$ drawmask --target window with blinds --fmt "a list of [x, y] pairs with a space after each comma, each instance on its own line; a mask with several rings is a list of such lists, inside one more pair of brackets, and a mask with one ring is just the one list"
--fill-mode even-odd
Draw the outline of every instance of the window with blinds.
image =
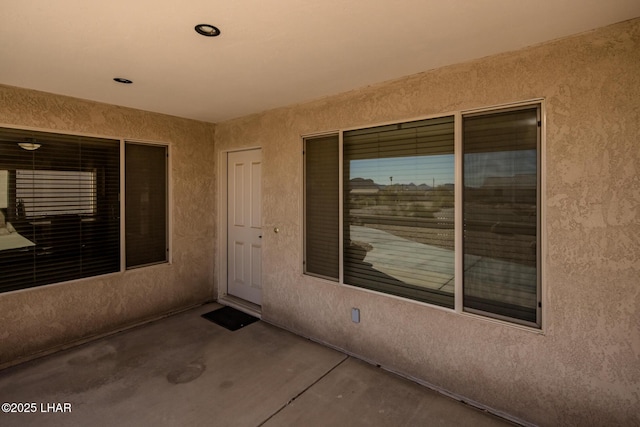
[[[456, 115], [340, 132], [332, 136], [305, 138], [305, 273], [380, 292], [536, 327], [541, 327], [540, 234], [540, 188], [541, 102], [516, 107], [469, 114], [459, 114], [460, 152], [454, 149], [456, 137]], [[460, 267], [462, 296], [455, 299], [456, 265]], [[455, 247], [455, 226], [462, 231], [462, 246]], [[462, 205], [455, 205], [455, 187], [462, 191]], [[463, 169], [455, 177], [456, 158]], [[338, 242], [341, 223], [343, 240]], [[342, 211], [338, 207], [342, 192]]]
[[304, 267], [305, 273], [338, 281], [339, 274], [339, 137], [338, 134], [304, 139], [305, 175], [305, 242]]
[[125, 213], [126, 267], [131, 268], [160, 263], [168, 262], [168, 204], [167, 189], [168, 172], [167, 165], [168, 155], [167, 146], [125, 142]]
[[463, 117], [463, 166], [464, 267], [463, 288], [465, 310], [501, 316], [535, 324], [539, 318], [539, 300], [540, 288], [538, 272], [539, 249], [539, 179], [540, 109], [538, 105], [519, 109], [469, 115]]
[[454, 117], [439, 118], [344, 132], [343, 137], [343, 223], [344, 283], [453, 308], [454, 279]]
[[0, 291], [19, 289], [119, 271], [120, 267], [120, 154], [119, 141], [3, 128], [0, 132], [0, 180], [0, 251]]

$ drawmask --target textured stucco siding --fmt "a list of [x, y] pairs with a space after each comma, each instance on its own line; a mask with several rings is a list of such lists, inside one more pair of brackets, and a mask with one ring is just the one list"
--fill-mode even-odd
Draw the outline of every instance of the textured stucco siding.
[[[263, 154], [263, 318], [522, 420], [543, 425], [640, 425], [640, 110], [640, 18], [554, 42], [423, 73], [315, 101], [215, 124], [198, 122], [0, 85], [0, 124], [54, 131], [171, 143], [171, 215], [172, 263], [0, 295], [0, 364], [5, 364], [208, 300], [219, 293], [225, 241], [218, 238], [225, 201], [218, 185], [224, 151], [260, 146]], [[546, 112], [543, 210], [544, 252], [544, 329], [541, 333], [341, 285], [302, 275], [302, 135], [517, 102], [544, 97]], [[360, 308], [361, 324], [351, 323], [351, 306]]]
[[[220, 123], [216, 126], [216, 152], [260, 145], [263, 149], [264, 271], [263, 318], [340, 348], [520, 419], [545, 425], [631, 425], [640, 423], [640, 176], [640, 20], [634, 20], [550, 43], [427, 72], [313, 102]], [[302, 178], [301, 135], [529, 100], [544, 97], [546, 107], [544, 215], [545, 253], [542, 270], [545, 293], [543, 334], [343, 286], [302, 275]], [[350, 307], [360, 308], [361, 324], [351, 323]]]
[[0, 125], [58, 132], [110, 137], [170, 144], [171, 234], [172, 263], [141, 268], [99, 277], [0, 294], [0, 367], [88, 338], [115, 330], [213, 299], [214, 199], [214, 125], [210, 124], [6, 86], [0, 86]]

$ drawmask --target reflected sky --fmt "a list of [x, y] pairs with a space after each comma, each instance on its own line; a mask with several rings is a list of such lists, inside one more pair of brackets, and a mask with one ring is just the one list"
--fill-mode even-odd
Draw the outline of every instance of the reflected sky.
[[349, 162], [350, 171], [349, 179], [358, 178], [372, 179], [375, 183], [383, 185], [396, 184], [426, 184], [430, 186], [448, 184], [452, 184], [454, 180], [454, 157], [452, 153], [445, 155], [401, 157], [355, 160]]
[[520, 175], [535, 175], [537, 166], [537, 155], [536, 150], [514, 150], [510, 151], [498, 151], [475, 153], [467, 153], [464, 157], [464, 182], [466, 187], [481, 187], [487, 177], [506, 177]]
[[[454, 154], [445, 155], [400, 157], [354, 160], [349, 161], [349, 179], [360, 178], [371, 179], [376, 183], [381, 185], [398, 184], [426, 184], [430, 186], [436, 186], [454, 183]], [[537, 162], [537, 155], [536, 150], [515, 150], [513, 151], [498, 151], [466, 154], [464, 159], [465, 163], [465, 186], [480, 187], [487, 177], [503, 177], [527, 174], [536, 174]]]

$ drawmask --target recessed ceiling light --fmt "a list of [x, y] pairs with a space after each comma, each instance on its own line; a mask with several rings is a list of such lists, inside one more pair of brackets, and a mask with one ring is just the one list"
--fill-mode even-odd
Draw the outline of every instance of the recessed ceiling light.
[[126, 84], [132, 84], [133, 82], [131, 80], [124, 78], [117, 77], [113, 79], [113, 80], [119, 83]]
[[220, 35], [221, 34], [220, 30], [216, 27], [212, 25], [208, 24], [200, 24], [195, 26], [195, 31], [200, 34], [204, 36], [211, 37], [215, 37]]

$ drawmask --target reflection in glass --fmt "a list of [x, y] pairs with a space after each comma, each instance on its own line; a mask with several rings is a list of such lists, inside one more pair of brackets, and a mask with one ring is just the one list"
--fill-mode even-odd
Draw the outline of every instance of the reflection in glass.
[[27, 218], [61, 215], [93, 215], [96, 211], [97, 190], [96, 185], [96, 170], [88, 171], [36, 170], [16, 170], [16, 197], [20, 205], [21, 215]]
[[[5, 235], [0, 236], [0, 292], [15, 290], [115, 272], [120, 270], [120, 141], [13, 129], [0, 128], [0, 211], [6, 219]], [[40, 146], [37, 150], [27, 151], [19, 145], [26, 140], [37, 141]]]
[[537, 209], [538, 189], [538, 107], [528, 108], [519, 110], [465, 117], [463, 123], [464, 175], [463, 210], [464, 232], [464, 306], [473, 310], [492, 313], [529, 322], [536, 322], [538, 279], [537, 275], [538, 219]]
[[454, 279], [454, 135], [453, 117], [440, 118], [344, 132], [344, 283], [449, 307], [453, 307]]

